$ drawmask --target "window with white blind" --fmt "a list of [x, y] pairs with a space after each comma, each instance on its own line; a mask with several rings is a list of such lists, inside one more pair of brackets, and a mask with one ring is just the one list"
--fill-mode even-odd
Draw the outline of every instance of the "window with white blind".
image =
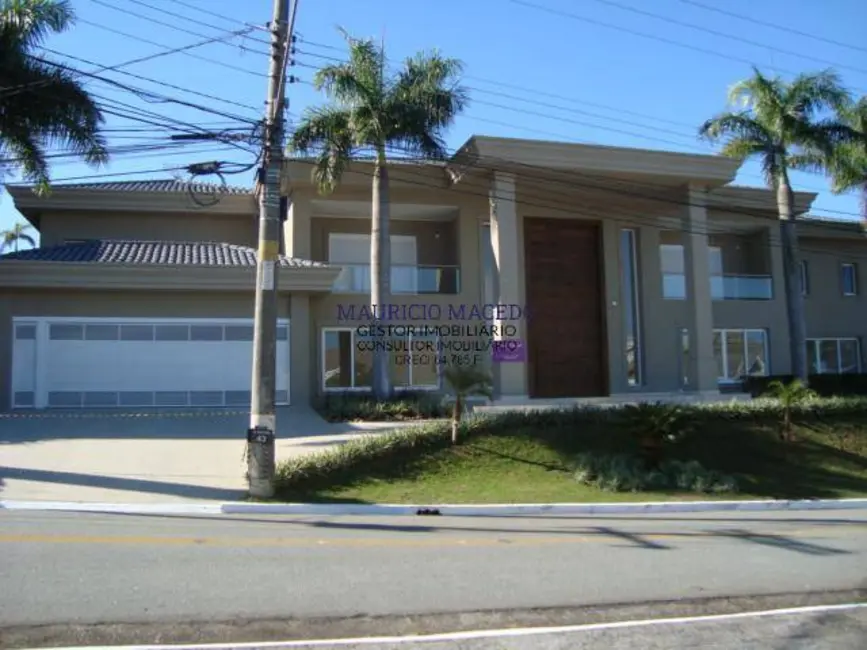
[[[368, 234], [330, 233], [328, 259], [330, 263], [344, 266], [335, 283], [335, 291], [350, 293], [366, 293], [370, 291], [371, 282], [370, 265], [371, 236]], [[399, 235], [391, 235], [391, 293], [418, 293], [418, 284], [417, 243], [415, 236]]]

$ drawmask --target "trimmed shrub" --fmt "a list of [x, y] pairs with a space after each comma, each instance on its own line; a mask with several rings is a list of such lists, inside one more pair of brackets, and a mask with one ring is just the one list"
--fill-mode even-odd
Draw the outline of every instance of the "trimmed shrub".
[[734, 478], [713, 470], [706, 469], [697, 461], [668, 460], [661, 463], [658, 469], [648, 471], [640, 458], [622, 454], [603, 455], [585, 452], [577, 457], [574, 478], [580, 483], [611, 492], [630, 492], [672, 490], [697, 493], [732, 493], [737, 491], [737, 483]]
[[369, 393], [339, 393], [327, 394], [321, 401], [317, 409], [325, 419], [332, 422], [349, 421], [402, 421], [424, 419], [433, 419], [447, 417], [450, 413], [441, 396], [423, 392], [403, 392], [395, 394], [390, 400], [378, 401]]
[[[849, 396], [867, 396], [867, 373], [856, 374], [815, 374], [808, 377], [808, 387], [822, 397]], [[772, 376], [754, 376], [745, 378], [743, 382], [744, 390], [754, 397], [759, 397], [766, 394], [771, 384], [775, 381], [779, 381], [784, 384], [788, 384], [795, 378], [791, 375], [774, 375]]]

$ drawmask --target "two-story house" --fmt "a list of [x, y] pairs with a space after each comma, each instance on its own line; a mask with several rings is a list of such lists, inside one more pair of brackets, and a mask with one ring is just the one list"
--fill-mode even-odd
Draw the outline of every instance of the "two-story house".
[[[391, 164], [391, 336], [398, 344], [390, 354], [392, 380], [399, 389], [440, 390], [442, 362], [476, 360], [492, 368], [501, 401], [669, 393], [715, 394], [747, 374], [784, 374], [791, 371], [782, 258], [774, 194], [766, 189], [731, 186], [740, 165], [724, 157], [474, 136], [445, 164], [398, 162]], [[207, 191], [168, 180], [56, 187], [47, 199], [23, 187], [8, 187], [20, 212], [41, 232], [41, 248], [0, 257], [0, 408], [94, 407], [245, 406], [249, 400], [257, 212], [253, 192], [240, 189], [221, 194], [218, 202], [192, 202], [190, 192]], [[372, 352], [368, 316], [371, 164], [354, 163], [336, 193], [321, 196], [310, 181], [311, 162], [296, 159], [286, 164], [283, 187], [288, 197], [278, 289], [280, 293], [277, 402], [305, 403], [325, 393], [369, 389]], [[805, 218], [815, 194], [796, 193], [810, 363], [816, 372], [860, 372], [865, 365], [862, 342], [867, 333], [867, 237], [861, 223], [824, 221]], [[491, 338], [522, 342], [512, 361], [492, 362]]]

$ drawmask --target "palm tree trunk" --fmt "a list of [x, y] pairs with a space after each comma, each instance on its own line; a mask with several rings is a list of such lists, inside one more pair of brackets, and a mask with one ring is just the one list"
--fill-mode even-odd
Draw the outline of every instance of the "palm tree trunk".
[[860, 208], [862, 223], [867, 227], [867, 178], [861, 184], [859, 190]]
[[[390, 255], [389, 192], [388, 173], [384, 151], [380, 151], [377, 157], [374, 170], [372, 196], [371, 240], [371, 306], [374, 316], [374, 325], [388, 324], [388, 307], [390, 303]], [[375, 346], [373, 354], [373, 376], [372, 386], [375, 399], [379, 401], [388, 399], [391, 393], [388, 352], [381, 346]]]
[[451, 438], [452, 444], [456, 444], [458, 440], [458, 429], [462, 418], [463, 408], [462, 398], [460, 394], [455, 395], [455, 402], [453, 407], [453, 411], [451, 429]]
[[800, 379], [806, 384], [808, 379], [808, 372], [806, 354], [806, 333], [803, 295], [800, 284], [800, 273], [797, 234], [797, 226], [794, 213], [794, 194], [785, 168], [780, 164], [777, 185], [777, 200], [779, 213], [785, 289], [790, 345], [791, 367], [794, 377]]

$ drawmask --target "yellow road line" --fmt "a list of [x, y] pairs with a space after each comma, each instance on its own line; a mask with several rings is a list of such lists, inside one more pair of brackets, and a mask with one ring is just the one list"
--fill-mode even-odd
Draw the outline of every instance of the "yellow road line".
[[488, 546], [526, 546], [583, 543], [608, 543], [615, 542], [632, 543], [639, 547], [643, 541], [672, 540], [678, 539], [682, 541], [719, 539], [729, 537], [756, 537], [771, 536], [809, 538], [840, 537], [829, 532], [808, 534], [804, 531], [783, 531], [756, 533], [744, 535], [725, 534], [708, 531], [692, 533], [646, 534], [624, 531], [624, 535], [604, 533], [588, 535], [571, 535], [567, 533], [555, 536], [532, 535], [456, 537], [450, 536], [432, 536], [412, 539], [406, 538], [339, 537], [325, 539], [307, 537], [247, 538], [225, 537], [166, 536], [53, 535], [39, 534], [0, 534], [0, 543], [24, 543], [177, 546], [240, 547], [397, 547]]

